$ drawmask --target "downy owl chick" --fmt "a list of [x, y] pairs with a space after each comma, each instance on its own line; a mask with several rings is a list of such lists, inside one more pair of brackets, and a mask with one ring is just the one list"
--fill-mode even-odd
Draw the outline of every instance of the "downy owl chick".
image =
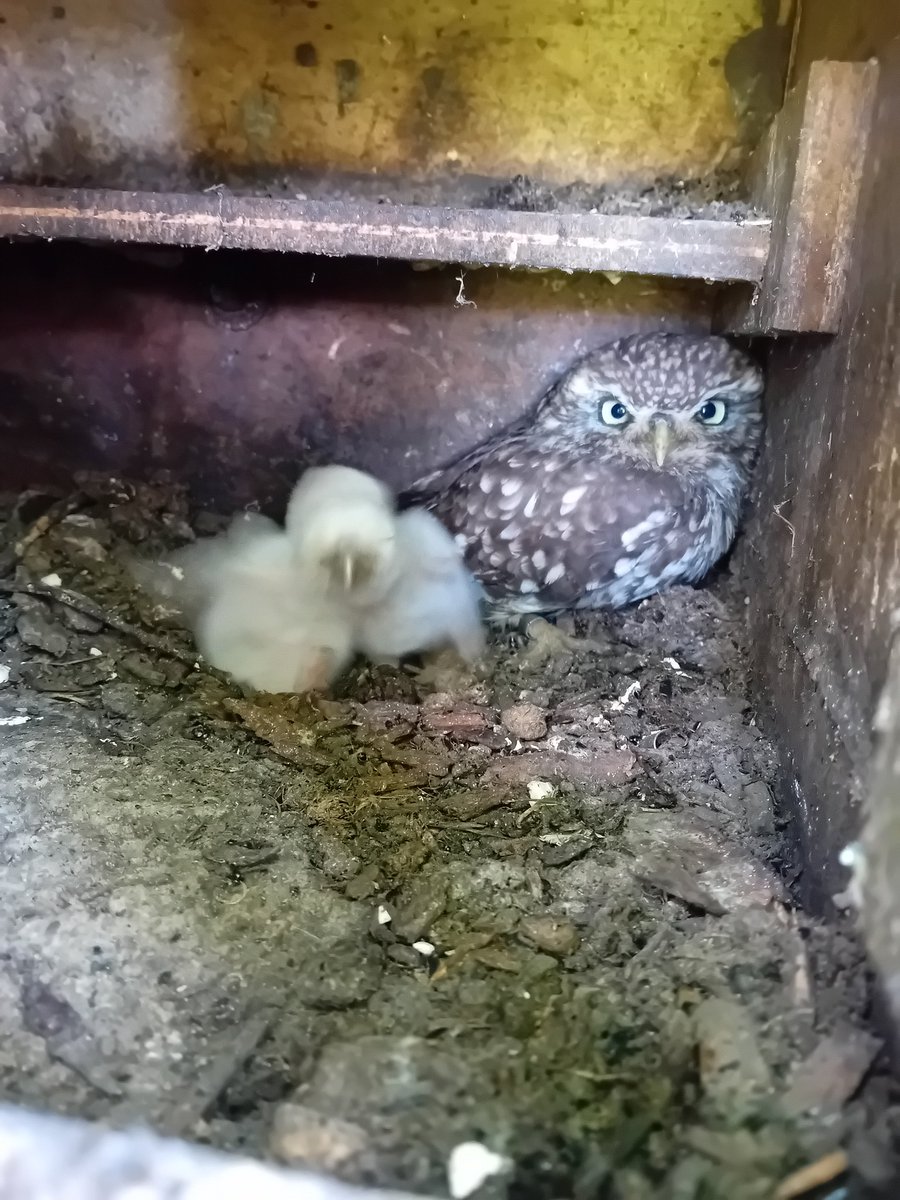
[[451, 646], [468, 662], [475, 660], [484, 649], [484, 634], [479, 612], [481, 591], [463, 563], [460, 549], [438, 520], [424, 509], [411, 509], [395, 517], [397, 577], [391, 590], [361, 614], [358, 638], [359, 648], [376, 662], [396, 660], [408, 654]]
[[334, 601], [348, 604], [354, 608], [371, 604], [389, 591], [398, 577], [395, 500], [388, 488], [372, 476], [352, 468], [334, 465], [307, 469], [290, 497], [285, 518], [285, 528], [294, 552], [296, 563], [309, 583]]
[[256, 514], [240, 514], [225, 533], [182, 548], [154, 567], [153, 580], [145, 573], [143, 582], [160, 597], [162, 589], [190, 626], [202, 656], [213, 666], [256, 690], [271, 692], [300, 692], [327, 687], [347, 664], [353, 653], [353, 625], [346, 612], [332, 603], [297, 570], [292, 545], [280, 526]]

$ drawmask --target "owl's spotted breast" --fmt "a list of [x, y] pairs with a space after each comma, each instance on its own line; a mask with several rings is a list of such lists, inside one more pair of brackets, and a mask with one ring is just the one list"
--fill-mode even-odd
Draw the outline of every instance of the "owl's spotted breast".
[[731, 541], [738, 504], [723, 504], [719, 496], [700, 486], [686, 485], [674, 476], [613, 462], [589, 462], [554, 454], [530, 464], [526, 456], [507, 463], [505, 469], [494, 454], [432, 501], [432, 510], [450, 528], [457, 531], [468, 564], [497, 610], [509, 613], [542, 612], [574, 608], [620, 607], [649, 595], [674, 580], [693, 581], [702, 577]]

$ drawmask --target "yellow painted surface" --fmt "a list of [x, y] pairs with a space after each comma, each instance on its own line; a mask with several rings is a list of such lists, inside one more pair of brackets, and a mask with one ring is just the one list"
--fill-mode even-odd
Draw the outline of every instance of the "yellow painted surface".
[[11, 55], [0, 71], [7, 98], [6, 125], [16, 102], [38, 102], [38, 125], [24, 135], [53, 157], [73, 139], [79, 157], [111, 162], [118, 157], [169, 155], [173, 163], [201, 160], [238, 167], [306, 167], [427, 174], [453, 169], [499, 177], [522, 172], [557, 181], [600, 181], [668, 174], [701, 175], [726, 159], [738, 136], [734, 102], [722, 66], [729, 47], [761, 25], [759, 0], [375, 0], [76, 0], [37, 4], [34, 0], [5, 0], [0, 34]]
[[760, 23], [756, 0], [381, 0], [324, 0], [262, 4], [236, 0], [179, 0], [178, 10], [185, 27], [183, 58], [197, 141], [234, 162], [275, 161], [358, 170], [445, 170], [449, 164], [467, 171], [501, 176], [524, 171], [560, 181], [579, 177], [593, 182], [630, 171], [689, 172], [711, 167], [733, 143], [737, 127], [721, 63], [731, 43]]

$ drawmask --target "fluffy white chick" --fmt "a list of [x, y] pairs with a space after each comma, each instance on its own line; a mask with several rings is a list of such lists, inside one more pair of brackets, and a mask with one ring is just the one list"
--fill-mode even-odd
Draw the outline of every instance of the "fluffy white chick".
[[375, 602], [392, 588], [399, 575], [395, 500], [387, 486], [365, 472], [342, 466], [333, 465], [307, 469], [289, 499], [285, 520], [286, 531], [294, 550], [295, 560], [309, 584], [334, 600], [357, 610]]
[[481, 590], [463, 563], [461, 552], [444, 526], [431, 514], [423, 509], [410, 509], [395, 517], [395, 580], [390, 590], [361, 614], [358, 630], [358, 647], [375, 662], [395, 661], [408, 654], [452, 646], [468, 663], [477, 659], [484, 649], [484, 632], [480, 616]]
[[184, 547], [156, 566], [156, 583], [162, 583], [162, 569], [169, 572], [164, 588], [191, 628], [201, 654], [213, 666], [254, 689], [269, 692], [302, 692], [326, 687], [348, 663], [353, 654], [353, 625], [345, 610], [334, 604], [297, 569], [293, 546], [279, 525], [255, 513], [238, 515], [224, 534]]

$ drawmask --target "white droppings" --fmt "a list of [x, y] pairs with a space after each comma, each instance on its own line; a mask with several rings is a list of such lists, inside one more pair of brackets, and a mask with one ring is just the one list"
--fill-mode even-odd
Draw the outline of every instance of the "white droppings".
[[550, 782], [542, 780], [530, 780], [527, 785], [528, 796], [533, 801], [538, 802], [550, 799], [556, 795], [557, 791], [556, 787]]
[[454, 1147], [449, 1156], [447, 1167], [447, 1174], [449, 1190], [453, 1200], [464, 1200], [475, 1192], [490, 1178], [508, 1170], [512, 1165], [508, 1159], [495, 1153], [479, 1142], [465, 1142]]
[[675, 672], [683, 674], [681, 667], [677, 660], [672, 656], [662, 658], [662, 663]]
[[[838, 856], [840, 864], [851, 871], [851, 877], [849, 883], [844, 893], [839, 897], [834, 897], [835, 901], [842, 907], [862, 908], [864, 899], [863, 888], [865, 884], [867, 864], [865, 854], [860, 843], [854, 842], [843, 848]], [[840, 903], [841, 899], [846, 900], [845, 904]]]
[[857, 862], [861, 856], [861, 850], [858, 843], [851, 843], [843, 848], [840, 852], [838, 858], [840, 865], [851, 869], [856, 866]]
[[62, 586], [62, 579], [57, 573], [51, 573], [41, 578], [40, 581], [43, 585], [58, 588]]
[[91, 646], [88, 652], [90, 656], [95, 657], [103, 657], [103, 652], [97, 647]]
[[388, 322], [388, 329], [392, 332], [400, 336], [411, 336], [411, 330], [404, 325], [394, 322]]
[[524, 507], [523, 510], [524, 515], [529, 518], [534, 514], [536, 508], [538, 497], [538, 493], [533, 493], [529, 498]]
[[392, 921], [392, 916], [388, 909], [384, 905], [379, 905], [377, 911], [377, 921], [380, 926], [388, 924]]
[[342, 345], [347, 339], [347, 335], [340, 335], [331, 344], [327, 353], [327, 357], [329, 361], [335, 361]]
[[627, 686], [623, 693], [610, 705], [610, 712], [619, 713], [623, 711], [634, 696], [640, 693], [641, 689], [641, 685], [639, 681], [635, 680]]
[[0, 664], [0, 684], [4, 684], [8, 682], [11, 674], [11, 668], [5, 664]]
[[434, 955], [435, 951], [435, 946], [431, 943], [425, 940], [419, 940], [412, 943], [412, 948], [424, 957], [430, 957]]
[[557, 564], [548, 571], [544, 578], [544, 582], [545, 586], [549, 586], [563, 577], [565, 573], [565, 568], [563, 564]]
[[30, 716], [23, 714], [0, 718], [0, 726], [6, 727], [21, 726], [31, 720]]

